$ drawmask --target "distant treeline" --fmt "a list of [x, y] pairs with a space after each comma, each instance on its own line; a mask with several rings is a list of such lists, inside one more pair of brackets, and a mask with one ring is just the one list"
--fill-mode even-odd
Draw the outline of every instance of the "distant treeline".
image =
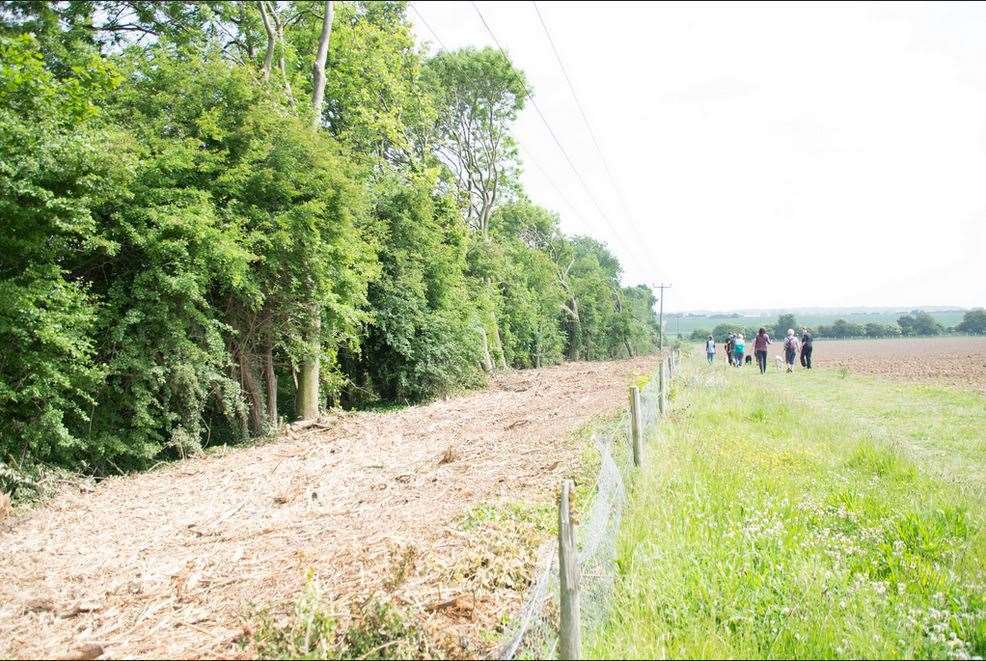
[[[830, 325], [821, 325], [810, 329], [816, 338], [833, 338], [838, 339], [857, 338], [920, 337], [935, 336], [954, 333], [979, 335], [986, 334], [986, 310], [979, 308], [964, 312], [963, 321], [953, 327], [945, 327], [925, 311], [915, 310], [898, 318], [897, 322], [887, 323], [854, 323], [838, 318]], [[697, 329], [690, 334], [689, 339], [697, 341], [704, 340], [711, 334], [718, 343], [724, 341], [730, 333], [741, 333], [750, 338], [758, 333], [760, 326], [745, 326], [734, 323], [721, 323], [711, 330]], [[774, 338], [784, 336], [789, 328], [799, 332], [802, 327], [793, 314], [779, 315], [777, 323], [765, 327]]]

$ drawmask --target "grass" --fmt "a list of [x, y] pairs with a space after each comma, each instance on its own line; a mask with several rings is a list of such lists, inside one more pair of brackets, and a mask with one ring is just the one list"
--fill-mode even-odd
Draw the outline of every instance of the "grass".
[[823, 370], [786, 375], [693, 364], [686, 367], [696, 383], [680, 391], [674, 423], [647, 449], [646, 462], [634, 486], [618, 542], [617, 579], [612, 611], [604, 623], [586, 634], [584, 653], [599, 658], [731, 657], [735, 658], [982, 657], [986, 652], [986, 497], [984, 491], [986, 400], [981, 395], [927, 386], [899, 384]]

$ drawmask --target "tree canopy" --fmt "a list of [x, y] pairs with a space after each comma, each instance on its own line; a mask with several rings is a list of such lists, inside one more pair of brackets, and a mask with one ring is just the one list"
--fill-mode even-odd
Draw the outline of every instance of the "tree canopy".
[[0, 7], [0, 339], [10, 348], [0, 360], [0, 461], [21, 468], [45, 461], [100, 474], [143, 467], [160, 458], [181, 456], [211, 443], [236, 441], [268, 433], [284, 420], [312, 417], [328, 407], [419, 401], [476, 386], [495, 370], [637, 355], [654, 350], [658, 331], [650, 288], [623, 286], [620, 263], [602, 242], [562, 234], [557, 215], [531, 202], [520, 184], [512, 125], [530, 93], [524, 75], [499, 50], [465, 49], [425, 57], [414, 41], [403, 2], [3, 2]]

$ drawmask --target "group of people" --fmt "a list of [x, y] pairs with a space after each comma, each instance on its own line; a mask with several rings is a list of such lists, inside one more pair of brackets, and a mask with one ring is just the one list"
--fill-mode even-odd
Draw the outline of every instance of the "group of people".
[[[796, 360], [800, 353], [800, 363], [803, 368], [811, 369], [812, 349], [813, 338], [809, 329], [802, 327], [800, 340], [793, 329], [789, 329], [783, 342], [785, 363], [787, 367], [787, 372], [792, 372]], [[736, 367], [743, 366], [744, 360], [751, 363], [751, 357], [746, 354], [746, 343], [742, 333], [730, 333], [724, 345], [725, 357], [729, 364]], [[753, 341], [754, 352], [761, 374], [765, 373], [767, 368], [767, 347], [773, 343], [765, 328], [761, 327]], [[708, 335], [706, 351], [709, 364], [713, 364], [716, 356], [716, 343], [712, 335]]]

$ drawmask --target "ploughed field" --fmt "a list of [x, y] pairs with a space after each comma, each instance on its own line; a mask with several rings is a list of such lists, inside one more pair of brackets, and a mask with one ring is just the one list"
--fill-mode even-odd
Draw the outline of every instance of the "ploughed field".
[[[986, 337], [942, 337], [938, 338], [912, 338], [861, 340], [816, 340], [814, 344], [813, 363], [820, 367], [845, 367], [850, 373], [873, 375], [975, 389], [986, 394]], [[771, 355], [782, 353], [776, 342], [772, 347]]]

